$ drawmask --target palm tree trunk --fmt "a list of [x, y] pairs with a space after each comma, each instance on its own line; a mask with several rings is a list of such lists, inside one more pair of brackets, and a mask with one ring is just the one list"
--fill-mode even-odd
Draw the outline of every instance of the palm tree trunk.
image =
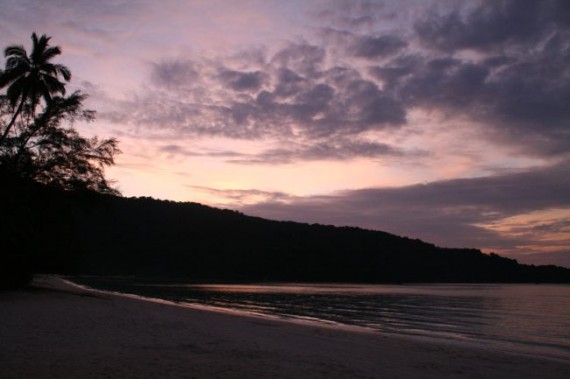
[[25, 102], [25, 96], [22, 96], [22, 99], [14, 115], [9, 123], [6, 128], [4, 132], [0, 138], [0, 145], [2, 145], [7, 137], [9, 133], [10, 130], [14, 124], [18, 116], [21, 112], [23, 108], [23, 106]]

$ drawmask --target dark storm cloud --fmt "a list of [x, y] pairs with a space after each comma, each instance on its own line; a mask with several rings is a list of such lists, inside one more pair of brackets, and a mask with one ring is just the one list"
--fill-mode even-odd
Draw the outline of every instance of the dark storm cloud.
[[256, 91], [260, 89], [263, 83], [265, 75], [261, 71], [249, 72], [241, 72], [233, 70], [223, 70], [220, 74], [220, 80], [228, 87], [236, 91]]
[[[529, 241], [503, 236], [496, 232], [483, 228], [481, 224], [493, 222], [511, 216], [555, 208], [570, 208], [570, 163], [564, 162], [555, 166], [489, 177], [451, 180], [394, 188], [375, 188], [347, 191], [334, 195], [297, 198], [287, 203], [266, 202], [245, 206], [240, 208], [247, 213], [283, 220], [296, 220], [341, 225], [352, 225], [388, 231], [402, 235], [408, 235], [451, 246], [464, 246], [513, 248], [515, 245]], [[551, 225], [547, 228], [560, 228], [566, 225]]]
[[376, 37], [366, 36], [358, 39], [358, 40], [353, 47], [353, 52], [355, 56], [365, 58], [376, 58], [391, 55], [403, 49], [407, 44], [398, 37], [389, 35]]
[[397, 128], [405, 123], [405, 111], [400, 103], [388, 94], [379, 89], [376, 83], [363, 79], [357, 71], [343, 68], [334, 68], [318, 73], [317, 78], [304, 76], [290, 69], [283, 69], [279, 70], [277, 85], [272, 92], [262, 92], [257, 99], [258, 111], [261, 115], [264, 110], [269, 110], [274, 117], [273, 121], [277, 124], [283, 121], [293, 124], [298, 127], [304, 136], [321, 138], [325, 136], [354, 135], [368, 130], [392, 128]]
[[[416, 24], [416, 34], [425, 46], [423, 54], [409, 47], [392, 60], [370, 68], [369, 73], [383, 84], [383, 89], [405, 104], [405, 109], [416, 106], [442, 110], [469, 118], [485, 126], [480, 130], [495, 142], [513, 146], [525, 153], [547, 156], [556, 156], [570, 153], [570, 106], [570, 2], [562, 0], [528, 1], [481, 1], [472, 6], [446, 13], [433, 13]], [[478, 55], [463, 59], [458, 52], [466, 49], [477, 49]]]
[[367, 129], [374, 125], [383, 124], [389, 124], [396, 125], [405, 123], [405, 111], [401, 105], [388, 94], [380, 90], [377, 85], [373, 82], [365, 80], [359, 80], [351, 83], [346, 89], [347, 95], [345, 101], [348, 106], [346, 110], [356, 109], [355, 114], [357, 114], [361, 121], [361, 125], [367, 128]]
[[183, 86], [191, 85], [198, 77], [198, 72], [191, 61], [184, 61], [172, 60], [170, 61], [164, 61], [160, 63], [154, 63], [152, 66], [151, 75], [151, 79], [153, 83], [159, 86], [170, 88], [185, 87]]
[[298, 74], [294, 71], [288, 68], [280, 68], [277, 72], [276, 76], [277, 84], [274, 91], [274, 94], [280, 97], [288, 98], [298, 93], [303, 90], [307, 83], [307, 79]]
[[272, 65], [283, 68], [288, 68], [304, 76], [309, 76], [312, 78], [317, 78], [323, 68], [326, 56], [326, 51], [323, 47], [305, 43], [290, 43], [275, 54], [271, 61]]
[[407, 101], [411, 104], [441, 108], [468, 110], [471, 105], [478, 100], [487, 103], [483, 92], [486, 85], [485, 81], [490, 72], [488, 68], [478, 64], [466, 63], [450, 58], [438, 58], [430, 60], [422, 60], [413, 68], [411, 76], [405, 75], [409, 67], [393, 67], [390, 72], [378, 67], [375, 71], [379, 76], [383, 75], [392, 83], [400, 81], [397, 89]]
[[391, 91], [397, 91], [405, 79], [416, 72], [417, 67], [421, 66], [422, 60], [418, 55], [402, 55], [380, 66], [373, 66], [369, 67], [369, 73], [376, 79], [383, 84], [384, 88]]
[[483, 125], [482, 131], [495, 141], [514, 146], [527, 153], [549, 156], [570, 153], [570, 136], [567, 129], [570, 124], [570, 52], [569, 33], [567, 29], [555, 28], [544, 39], [537, 36], [535, 45], [530, 43], [523, 49], [499, 53], [494, 49], [484, 50], [485, 44], [480, 45], [481, 59], [462, 59], [450, 54], [434, 54], [430, 56], [402, 55], [385, 64], [370, 68], [369, 73], [384, 84], [384, 89], [403, 102], [407, 107], [416, 106], [443, 110], [467, 117]]
[[432, 15], [421, 21], [416, 26], [417, 34], [426, 45], [447, 51], [470, 48], [486, 50], [504, 45], [523, 44], [533, 44], [537, 42], [547, 34], [556, 32], [557, 27], [568, 28], [570, 8], [568, 1], [564, 0], [496, 0], [490, 1], [482, 1], [479, 6], [465, 13], [458, 11], [442, 15]]

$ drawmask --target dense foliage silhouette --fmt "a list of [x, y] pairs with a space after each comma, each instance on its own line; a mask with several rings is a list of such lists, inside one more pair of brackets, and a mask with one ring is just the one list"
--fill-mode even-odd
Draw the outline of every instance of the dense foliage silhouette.
[[31, 54], [28, 55], [24, 47], [19, 45], [8, 46], [5, 50], [6, 61], [5, 70], [0, 70], [0, 88], [6, 88], [6, 95], [0, 95], [0, 165], [4, 172], [10, 171], [14, 175], [67, 189], [88, 189], [109, 193], [118, 193], [104, 176], [104, 167], [114, 164], [114, 156], [119, 152], [116, 139], [85, 138], [80, 136], [72, 126], [74, 121], [94, 121], [95, 111], [83, 109], [83, 103], [87, 96], [78, 90], [66, 97], [65, 83], [71, 79], [71, 72], [67, 67], [50, 61], [62, 52], [59, 46], [49, 46], [50, 38], [44, 35], [38, 38], [34, 32], [32, 38], [33, 45]]
[[486, 255], [475, 249], [447, 249], [417, 240], [399, 237], [388, 233], [357, 228], [273, 221], [247, 216], [235, 211], [217, 209], [194, 203], [180, 203], [143, 198], [125, 198], [88, 191], [67, 191], [17, 179], [0, 188], [2, 198], [11, 200], [3, 203], [2, 240], [16, 240], [20, 250], [26, 253], [36, 272], [54, 272], [67, 274], [132, 275], [165, 280], [183, 280], [201, 282], [304, 281], [338, 282], [570, 282], [570, 270], [553, 266], [530, 266], [496, 255]]
[[[46, 204], [41, 204], [42, 200], [51, 201], [42, 191], [34, 190], [31, 197], [30, 190], [36, 182], [67, 190], [89, 190], [112, 194], [118, 194], [104, 175], [104, 167], [114, 164], [114, 156], [119, 152], [116, 139], [83, 138], [72, 126], [74, 121], [93, 121], [96, 112], [82, 108], [86, 95], [77, 91], [66, 97], [65, 83], [71, 79], [71, 71], [65, 66], [51, 61], [61, 53], [61, 47], [49, 45], [50, 38], [45, 35], [39, 37], [32, 33], [32, 49], [29, 55], [22, 45], [10, 45], [5, 50], [5, 69], [0, 71], [0, 89], [5, 89], [5, 93], [0, 95], [0, 185], [3, 189], [0, 210], [0, 288], [20, 287], [31, 280], [33, 266], [38, 264], [36, 251], [45, 251], [42, 246], [53, 246], [52, 240], [57, 240], [59, 247], [63, 242], [72, 244], [73, 238], [64, 228], [66, 224], [61, 218], [56, 220], [60, 230], [52, 229], [43, 223], [45, 218], [42, 212], [47, 212]], [[72, 264], [70, 255], [60, 259], [61, 249], [49, 252], [59, 270]], [[48, 211], [59, 214], [59, 209], [54, 208]]]

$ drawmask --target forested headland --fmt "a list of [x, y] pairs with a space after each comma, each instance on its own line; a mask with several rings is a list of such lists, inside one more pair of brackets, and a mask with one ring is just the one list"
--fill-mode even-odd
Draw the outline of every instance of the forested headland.
[[213, 208], [195, 203], [181, 203], [144, 198], [127, 198], [85, 190], [68, 191], [31, 182], [15, 179], [4, 183], [0, 189], [2, 198], [2, 219], [3, 263], [26, 262], [33, 271], [65, 274], [128, 275], [167, 279], [181, 279], [197, 282], [241, 282], [282, 281], [395, 283], [406, 282], [570, 282], [570, 270], [554, 266], [528, 266], [494, 254], [486, 255], [475, 249], [446, 249], [414, 239], [405, 238], [383, 232], [356, 228], [274, 221], [244, 215], [238, 212]]

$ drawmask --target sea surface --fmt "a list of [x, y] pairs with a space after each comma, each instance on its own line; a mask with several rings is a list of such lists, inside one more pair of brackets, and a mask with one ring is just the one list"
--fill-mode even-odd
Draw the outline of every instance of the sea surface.
[[453, 341], [477, 344], [509, 351], [570, 360], [570, 285], [468, 284], [356, 285], [290, 283], [250, 285], [212, 285], [147, 283], [131, 278], [114, 278], [83, 277], [73, 278], [74, 282], [98, 289], [124, 293], [182, 303], [236, 310], [246, 313], [329, 324], [333, 326], [356, 326], [383, 333], [444, 339]]

